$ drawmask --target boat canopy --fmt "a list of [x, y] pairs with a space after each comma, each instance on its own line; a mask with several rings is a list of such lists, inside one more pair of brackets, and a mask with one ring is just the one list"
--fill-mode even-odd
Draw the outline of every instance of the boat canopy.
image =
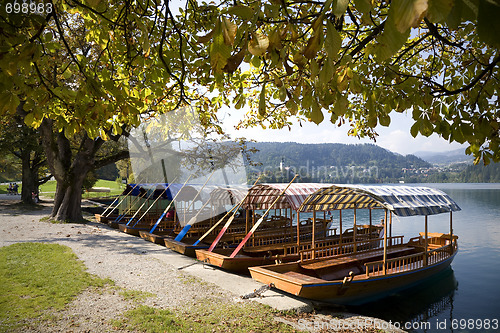
[[237, 204], [243, 200], [251, 187], [247, 185], [239, 185], [237, 186], [231, 185], [227, 187], [220, 187], [211, 192], [210, 196], [212, 201], [213, 200], [216, 204], [221, 205], [226, 205], [230, 204], [233, 205]]
[[353, 185], [333, 185], [321, 188], [306, 198], [300, 206], [299, 211], [309, 211], [313, 210], [322, 211], [359, 208], [385, 208], [400, 216], [431, 215], [461, 210], [459, 206], [445, 193], [437, 189], [425, 187], [395, 186], [375, 186]]
[[[249, 193], [243, 205], [244, 208], [252, 210], [268, 209], [280, 194], [289, 184], [277, 183], [272, 183], [270, 184], [259, 184], [252, 187], [249, 191]], [[291, 208], [294, 210], [298, 210], [304, 200], [310, 195], [322, 188], [329, 185], [318, 183], [292, 183], [281, 197], [279, 198], [277, 203], [272, 207], [278, 209], [286, 209]]]

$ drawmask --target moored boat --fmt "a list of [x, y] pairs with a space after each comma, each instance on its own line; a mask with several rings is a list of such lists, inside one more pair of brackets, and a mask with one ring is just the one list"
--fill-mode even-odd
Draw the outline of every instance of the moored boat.
[[[320, 189], [328, 186], [329, 184], [297, 183], [295, 184], [262, 184], [252, 187], [243, 205], [245, 209], [253, 212], [258, 209], [271, 209], [275, 208], [280, 211], [291, 212], [284, 216], [287, 220], [287, 225], [272, 234], [267, 234], [263, 231], [259, 231], [255, 227], [265, 226], [274, 219], [279, 219], [279, 216], [268, 218], [261, 216], [257, 222], [252, 217], [252, 229], [245, 237], [238, 247], [232, 251], [225, 249], [202, 249], [196, 250], [197, 259], [209, 264], [231, 271], [241, 273], [248, 273], [248, 268], [266, 263], [281, 262], [287, 262], [299, 260], [305, 251], [313, 247], [333, 247], [340, 243], [344, 244], [343, 250], [348, 249], [348, 242], [370, 238], [378, 238], [381, 228], [372, 224], [361, 226], [354, 225], [352, 230], [342, 231], [342, 224], [340, 220], [340, 232], [329, 226], [331, 220], [326, 218], [326, 209], [323, 213], [323, 218], [317, 218], [315, 212], [312, 219], [301, 220], [298, 209], [304, 200], [310, 195]], [[292, 224], [295, 210], [298, 223]]]
[[[313, 300], [338, 304], [356, 305], [382, 298], [400, 290], [407, 289], [432, 277], [449, 267], [458, 250], [457, 236], [453, 234], [452, 219], [452, 212], [460, 210], [457, 204], [443, 192], [433, 189], [420, 187], [382, 186], [332, 186], [316, 192], [303, 202], [301, 209], [345, 209], [348, 205], [360, 208], [371, 206], [385, 209], [383, 247], [361, 247], [361, 242], [356, 242], [356, 248], [345, 254], [334, 253], [318, 246], [304, 252], [300, 261], [292, 263], [270, 265], [249, 268], [252, 278], [263, 283], [271, 284], [276, 288], [294, 295]], [[403, 236], [388, 236], [392, 213], [401, 216], [410, 216], [421, 215], [425, 217], [425, 231], [404, 243]], [[428, 215], [450, 212], [450, 233], [428, 233]], [[380, 242], [380, 240], [371, 240], [371, 242]]]

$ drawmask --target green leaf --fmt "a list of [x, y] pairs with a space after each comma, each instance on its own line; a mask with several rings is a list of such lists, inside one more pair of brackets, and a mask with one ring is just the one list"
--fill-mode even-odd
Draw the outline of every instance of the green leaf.
[[293, 99], [289, 99], [286, 103], [286, 106], [289, 111], [291, 115], [296, 115], [298, 111], [298, 107], [294, 100]]
[[226, 13], [237, 16], [244, 20], [250, 20], [254, 17], [255, 13], [254, 9], [250, 7], [242, 5], [237, 5], [227, 9]]
[[324, 120], [324, 116], [320, 106], [315, 98], [312, 104], [312, 107], [310, 115], [310, 120], [316, 124], [318, 125], [319, 124]]
[[389, 13], [389, 17], [393, 18], [395, 26], [400, 33], [404, 33], [411, 27], [418, 27], [424, 15], [428, 8], [428, 4], [427, 0], [402, 0], [398, 1], [392, 1]]
[[339, 17], [343, 15], [347, 9], [348, 3], [349, 5], [349, 0], [334, 0], [332, 8], [332, 10], [335, 16]]
[[420, 122], [420, 133], [425, 136], [428, 137], [433, 133], [433, 126], [429, 119], [427, 118], [423, 118]]
[[388, 18], [386, 21], [382, 35], [377, 39], [378, 43], [375, 47], [374, 51], [376, 56], [377, 61], [381, 62], [386, 60], [393, 56], [404, 44], [410, 35], [410, 29], [408, 29], [404, 32], [400, 32], [396, 26], [394, 19], [394, 12], [391, 16], [391, 11], [393, 6], [391, 5], [390, 13]]
[[262, 89], [260, 93], [259, 101], [259, 105], [258, 112], [261, 117], [265, 116], [266, 112], [266, 87], [265, 82], [262, 86]]
[[228, 59], [231, 55], [231, 46], [227, 45], [224, 39], [224, 35], [223, 35], [221, 19], [219, 19], [216, 24], [212, 43], [210, 46], [210, 60], [212, 69], [215, 73], [220, 74], [227, 63]]
[[342, 39], [339, 33], [338, 33], [333, 25], [330, 20], [327, 20], [326, 26], [327, 30], [325, 42], [325, 49], [328, 55], [331, 59], [331, 60], [335, 60], [338, 58], [338, 54], [341, 47], [342, 41]]
[[24, 123], [29, 127], [31, 127], [34, 121], [34, 114], [35, 113], [31, 112], [27, 114], [24, 119]]
[[479, 0], [479, 9], [477, 23], [477, 28], [478, 34], [480, 39], [491, 46], [498, 48], [500, 48], [500, 2], [497, 0]]
[[380, 125], [387, 127], [390, 125], [391, 121], [391, 119], [389, 115], [385, 114], [380, 114], [379, 117], [379, 121]]
[[428, 10], [426, 16], [431, 22], [439, 22], [447, 18], [452, 9], [454, 4], [454, 0], [428, 0]]
[[368, 13], [372, 8], [372, 2], [369, 0], [354, 0], [355, 9], [364, 14]]
[[414, 124], [411, 126], [410, 130], [410, 134], [415, 138], [418, 134], [420, 126], [420, 120], [416, 120]]

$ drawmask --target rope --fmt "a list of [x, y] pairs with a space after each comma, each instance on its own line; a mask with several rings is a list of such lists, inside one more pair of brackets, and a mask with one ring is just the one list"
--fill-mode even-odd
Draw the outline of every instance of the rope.
[[241, 296], [242, 299], [247, 299], [259, 297], [262, 297], [262, 294], [268, 290], [269, 290], [275, 286], [273, 285], [275, 284], [271, 283], [267, 285], [265, 285], [255, 290], [254, 291], [254, 292]]

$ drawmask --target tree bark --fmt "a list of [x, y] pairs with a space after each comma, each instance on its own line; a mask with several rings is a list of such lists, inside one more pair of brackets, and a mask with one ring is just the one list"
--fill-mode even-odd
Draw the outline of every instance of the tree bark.
[[38, 178], [38, 167], [35, 171], [32, 168], [30, 155], [31, 151], [23, 151], [21, 158], [22, 162], [22, 182], [21, 199], [23, 203], [28, 204], [34, 204], [32, 196], [32, 192], [37, 190], [37, 185], [36, 185]]
[[83, 220], [81, 209], [82, 191], [83, 182], [88, 172], [93, 169], [95, 157], [96, 153], [103, 143], [103, 139], [91, 139], [85, 134], [81, 136], [79, 147], [76, 153], [72, 153], [70, 140], [65, 136], [63, 131], [55, 133], [53, 129], [53, 124], [51, 120], [45, 119], [40, 127], [44, 147], [49, 168], [57, 183], [54, 205], [51, 215], [52, 218], [58, 221], [67, 221], [78, 222]]

